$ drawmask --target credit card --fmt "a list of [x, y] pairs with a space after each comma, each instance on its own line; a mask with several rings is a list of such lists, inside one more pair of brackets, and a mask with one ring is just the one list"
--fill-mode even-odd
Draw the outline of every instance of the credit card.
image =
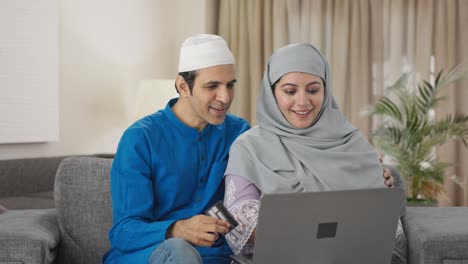
[[212, 206], [212, 207], [205, 211], [205, 214], [228, 222], [230, 223], [230, 231], [235, 228], [238, 224], [238, 223], [234, 218], [229, 211], [224, 205], [222, 201], [219, 201]]

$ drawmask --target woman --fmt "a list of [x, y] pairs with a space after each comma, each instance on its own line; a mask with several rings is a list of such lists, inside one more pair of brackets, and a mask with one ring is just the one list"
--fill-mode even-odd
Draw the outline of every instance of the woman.
[[[231, 146], [226, 174], [226, 184], [225, 203], [240, 224], [233, 232], [229, 233], [226, 237], [234, 253], [252, 253], [260, 196], [265, 193], [341, 190], [345, 189], [376, 188], [385, 186], [381, 177], [383, 170], [376, 152], [359, 131], [350, 124], [338, 109], [332, 96], [332, 88], [328, 62], [318, 50], [309, 44], [292, 44], [277, 50], [271, 57], [264, 73], [257, 111], [258, 125], [241, 135]], [[399, 223], [393, 259], [403, 263], [405, 258], [406, 241]]]

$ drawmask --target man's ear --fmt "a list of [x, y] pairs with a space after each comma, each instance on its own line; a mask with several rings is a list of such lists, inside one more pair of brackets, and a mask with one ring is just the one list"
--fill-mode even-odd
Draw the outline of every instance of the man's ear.
[[181, 97], [190, 95], [190, 90], [188, 85], [184, 78], [180, 75], [178, 75], [176, 79], [176, 83], [177, 89], [178, 90]]

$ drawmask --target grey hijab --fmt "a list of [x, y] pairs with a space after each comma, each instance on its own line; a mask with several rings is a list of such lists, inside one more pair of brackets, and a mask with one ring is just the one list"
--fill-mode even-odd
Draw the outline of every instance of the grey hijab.
[[[315, 191], [369, 188], [384, 188], [383, 169], [373, 148], [356, 128], [352, 126], [340, 112], [336, 105], [332, 96], [332, 88], [328, 62], [316, 48], [309, 44], [292, 44], [277, 50], [270, 58], [264, 74], [257, 110], [258, 125], [240, 136], [233, 144], [230, 150], [229, 159], [226, 174], [232, 174], [245, 177], [252, 181], [263, 193], [282, 192]], [[321, 111], [316, 120], [310, 127], [302, 129], [295, 128], [284, 118], [278, 106], [271, 86], [284, 75], [291, 72], [300, 72], [312, 74], [320, 77], [324, 80], [325, 98]]]

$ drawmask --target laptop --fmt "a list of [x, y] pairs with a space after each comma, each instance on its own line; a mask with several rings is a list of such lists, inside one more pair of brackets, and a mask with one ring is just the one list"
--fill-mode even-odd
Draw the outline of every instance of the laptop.
[[304, 263], [335, 264], [380, 264], [391, 263], [392, 251], [401, 207], [406, 197], [403, 190], [399, 188], [376, 189], [277, 194], [266, 194], [262, 197], [256, 233], [256, 240], [253, 255], [243, 255], [231, 256], [234, 262], [243, 264], [286, 263], [300, 264]]

